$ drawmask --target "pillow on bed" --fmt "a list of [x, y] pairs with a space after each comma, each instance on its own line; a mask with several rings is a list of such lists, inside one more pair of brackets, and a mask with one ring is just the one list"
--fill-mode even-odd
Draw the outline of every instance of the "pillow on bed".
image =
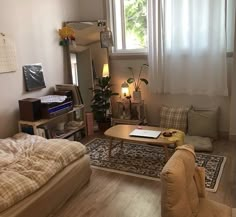
[[180, 130], [184, 132], [186, 132], [187, 126], [187, 115], [190, 108], [188, 107], [173, 107], [163, 106], [161, 107], [160, 116], [160, 127], [165, 128], [172, 128]]
[[192, 136], [199, 136], [208, 137], [216, 139], [218, 136], [218, 108], [201, 108], [193, 107], [188, 113], [188, 134]]

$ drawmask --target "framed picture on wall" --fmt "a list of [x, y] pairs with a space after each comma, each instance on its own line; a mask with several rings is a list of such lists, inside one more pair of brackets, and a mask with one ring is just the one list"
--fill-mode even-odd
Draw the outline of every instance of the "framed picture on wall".
[[44, 88], [46, 87], [43, 74], [43, 70], [41, 62], [36, 64], [24, 65], [23, 68], [23, 72], [25, 83], [26, 91], [30, 91]]

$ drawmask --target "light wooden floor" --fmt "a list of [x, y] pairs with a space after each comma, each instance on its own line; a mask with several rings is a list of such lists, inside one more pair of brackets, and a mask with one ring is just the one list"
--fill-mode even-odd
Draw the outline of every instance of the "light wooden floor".
[[[91, 178], [90, 183], [82, 189], [79, 193], [74, 195], [53, 217], [161, 217], [160, 212], [160, 182], [154, 181], [118, 174], [95, 169], [93, 171]], [[225, 141], [219, 141], [214, 144], [214, 149], [213, 153], [226, 156], [227, 159], [219, 187], [216, 193], [208, 193], [208, 198], [224, 203], [230, 206], [236, 207], [236, 148], [236, 143]], [[83, 141], [85, 144], [89, 138]]]

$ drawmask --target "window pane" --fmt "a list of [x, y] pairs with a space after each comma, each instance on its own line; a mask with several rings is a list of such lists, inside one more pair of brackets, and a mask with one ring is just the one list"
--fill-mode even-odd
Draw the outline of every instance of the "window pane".
[[126, 49], [139, 49], [146, 48], [147, 42], [147, 0], [124, 0], [125, 31]]

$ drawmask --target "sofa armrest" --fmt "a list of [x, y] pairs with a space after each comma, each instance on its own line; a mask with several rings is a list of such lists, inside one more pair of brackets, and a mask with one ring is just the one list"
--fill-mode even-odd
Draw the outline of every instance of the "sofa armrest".
[[206, 197], [205, 184], [205, 168], [196, 166], [195, 168], [194, 179], [195, 182], [197, 187], [198, 195], [200, 197]]

